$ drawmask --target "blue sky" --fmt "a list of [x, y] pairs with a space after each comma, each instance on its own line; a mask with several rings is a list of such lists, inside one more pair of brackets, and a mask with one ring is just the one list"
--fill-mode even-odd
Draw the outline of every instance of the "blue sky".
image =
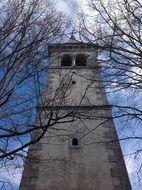
[[59, 7], [57, 9], [67, 14], [67, 15], [71, 15], [74, 16], [71, 14], [75, 13], [75, 10], [76, 12], [78, 8], [79, 8], [81, 0], [61, 0], [57, 1], [57, 5]]
[[[57, 8], [58, 10], [63, 12], [67, 14], [67, 16], [72, 17], [70, 18], [76, 17], [76, 12], [79, 8], [81, 0], [58, 0], [57, 3]], [[18, 185], [20, 181], [21, 175], [21, 170], [17, 170], [14, 174], [14, 169], [12, 169], [10, 173], [10, 177], [13, 182], [15, 185], [13, 189], [15, 190], [18, 189]], [[129, 173], [133, 173], [135, 170], [137, 166], [134, 161], [135, 161], [134, 158], [130, 157], [126, 157], [127, 164], [129, 172]], [[134, 149], [134, 147], [138, 146], [136, 141], [136, 143], [122, 143], [122, 146], [124, 154], [129, 153], [130, 153], [130, 151]], [[116, 99], [116, 96], [120, 98], [116, 100], [120, 101], [119, 102], [126, 96], [126, 92], [122, 92], [120, 97], [120, 94], [115, 96], [110, 96], [110, 100], [113, 101]], [[135, 188], [134, 186], [133, 190], [138, 190], [140, 189], [140, 185], [136, 186], [135, 182], [136, 182], [136, 176], [132, 175], [133, 179], [132, 180], [135, 185]], [[125, 132], [125, 130], [120, 130], [118, 131], [119, 135], [124, 136]], [[137, 101], [139, 102], [141, 97], [137, 97]], [[116, 123], [119, 127], [119, 123], [117, 120]], [[140, 160], [139, 156], [137, 159]], [[7, 189], [4, 190], [8, 190], [8, 187]], [[85, 1], [86, 0], [82, 1], [85, 2]]]

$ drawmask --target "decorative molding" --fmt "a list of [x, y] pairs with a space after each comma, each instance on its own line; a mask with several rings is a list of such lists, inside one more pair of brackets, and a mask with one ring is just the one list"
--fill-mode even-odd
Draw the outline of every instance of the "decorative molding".
[[95, 110], [103, 110], [101, 111], [111, 110], [112, 107], [109, 105], [104, 105], [90, 106], [78, 106], [80, 105], [74, 106], [48, 106], [41, 104], [43, 105], [40, 105], [36, 108], [41, 109], [45, 108], [44, 109], [46, 108], [48, 110], [92, 110], [90, 111]]
[[96, 65], [92, 66], [50, 66], [46, 69], [49, 70], [65, 70], [63, 69], [73, 70], [73, 69], [77, 70], [80, 69], [78, 70], [83, 69], [87, 69], [85, 70], [92, 69], [99, 69], [100, 68], [99, 65], [94, 64]]

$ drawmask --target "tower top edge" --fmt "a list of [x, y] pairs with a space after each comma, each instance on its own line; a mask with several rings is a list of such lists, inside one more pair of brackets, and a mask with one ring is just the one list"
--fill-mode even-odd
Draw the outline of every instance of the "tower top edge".
[[96, 47], [99, 45], [96, 43], [90, 43], [92, 42], [89, 43], [77, 40], [74, 35], [73, 33], [72, 33], [69, 40], [67, 42], [61, 43], [53, 43], [49, 44], [49, 47], [54, 46], [55, 48], [55, 46], [59, 47], [66, 46], [72, 46], [74, 45], [83, 46], [81, 45], [86, 46]]
[[86, 51], [88, 48], [88, 51], [98, 51], [99, 47], [98, 44], [92, 44], [80, 42], [81, 43], [71, 43], [55, 44], [49, 44], [48, 46], [49, 54], [50, 57], [51, 53], [52, 52], [61, 52], [63, 51], [64, 53], [64, 49], [66, 51], [71, 50], [69, 51], [74, 51], [72, 50], [76, 51], [76, 50], [81, 48], [81, 49]]
[[78, 43], [82, 43], [76, 39], [73, 33], [72, 34], [70, 38], [67, 43], [70, 44], [74, 43], [72, 44], [76, 43], [74, 44]]
[[98, 44], [88, 43], [80, 42], [76, 43], [78, 42], [74, 43], [70, 43], [66, 42], [68, 43], [63, 43], [57, 44], [53, 43], [48, 45], [49, 49], [51, 47], [52, 49], [52, 47], [56, 48], [67, 47], [76, 46], [80, 47], [84, 46], [89, 47], [98, 48], [99, 47]]

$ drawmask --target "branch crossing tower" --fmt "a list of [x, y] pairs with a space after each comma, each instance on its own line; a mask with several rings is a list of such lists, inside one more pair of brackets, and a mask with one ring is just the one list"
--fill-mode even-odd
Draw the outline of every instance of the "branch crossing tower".
[[101, 78], [101, 69], [97, 62], [98, 53], [98, 49], [97, 45], [79, 42], [72, 35], [69, 41], [63, 44], [53, 44], [49, 45], [50, 63], [47, 69], [48, 77], [45, 90], [43, 91], [42, 102], [38, 107], [36, 125], [42, 128], [32, 136], [37, 136], [44, 132], [43, 136], [40, 141], [30, 146], [28, 155], [26, 161], [20, 186], [20, 190], [131, 190], [131, 187], [117, 135], [112, 117], [111, 107], [108, 103], [107, 99]]

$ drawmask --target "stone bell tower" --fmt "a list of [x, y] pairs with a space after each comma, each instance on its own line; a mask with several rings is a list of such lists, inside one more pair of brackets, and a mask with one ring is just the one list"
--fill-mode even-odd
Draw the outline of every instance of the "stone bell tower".
[[[56, 123], [49, 127], [40, 142], [30, 146], [29, 151], [20, 186], [20, 190], [131, 190], [131, 188], [126, 169], [119, 143], [117, 140], [117, 136], [111, 114], [111, 107], [109, 106], [101, 80], [100, 72], [100, 68], [97, 63], [98, 47], [93, 44], [88, 44], [77, 41], [73, 35], [72, 35], [69, 41], [63, 44], [52, 44], [49, 46], [50, 62], [48, 69], [48, 78], [45, 91], [43, 93], [43, 103], [37, 108], [41, 116], [41, 120], [37, 120], [37, 125], [42, 121], [42, 125], [46, 124], [49, 120], [52, 112], [52, 123]], [[33, 155], [34, 159], [29, 156]]]

